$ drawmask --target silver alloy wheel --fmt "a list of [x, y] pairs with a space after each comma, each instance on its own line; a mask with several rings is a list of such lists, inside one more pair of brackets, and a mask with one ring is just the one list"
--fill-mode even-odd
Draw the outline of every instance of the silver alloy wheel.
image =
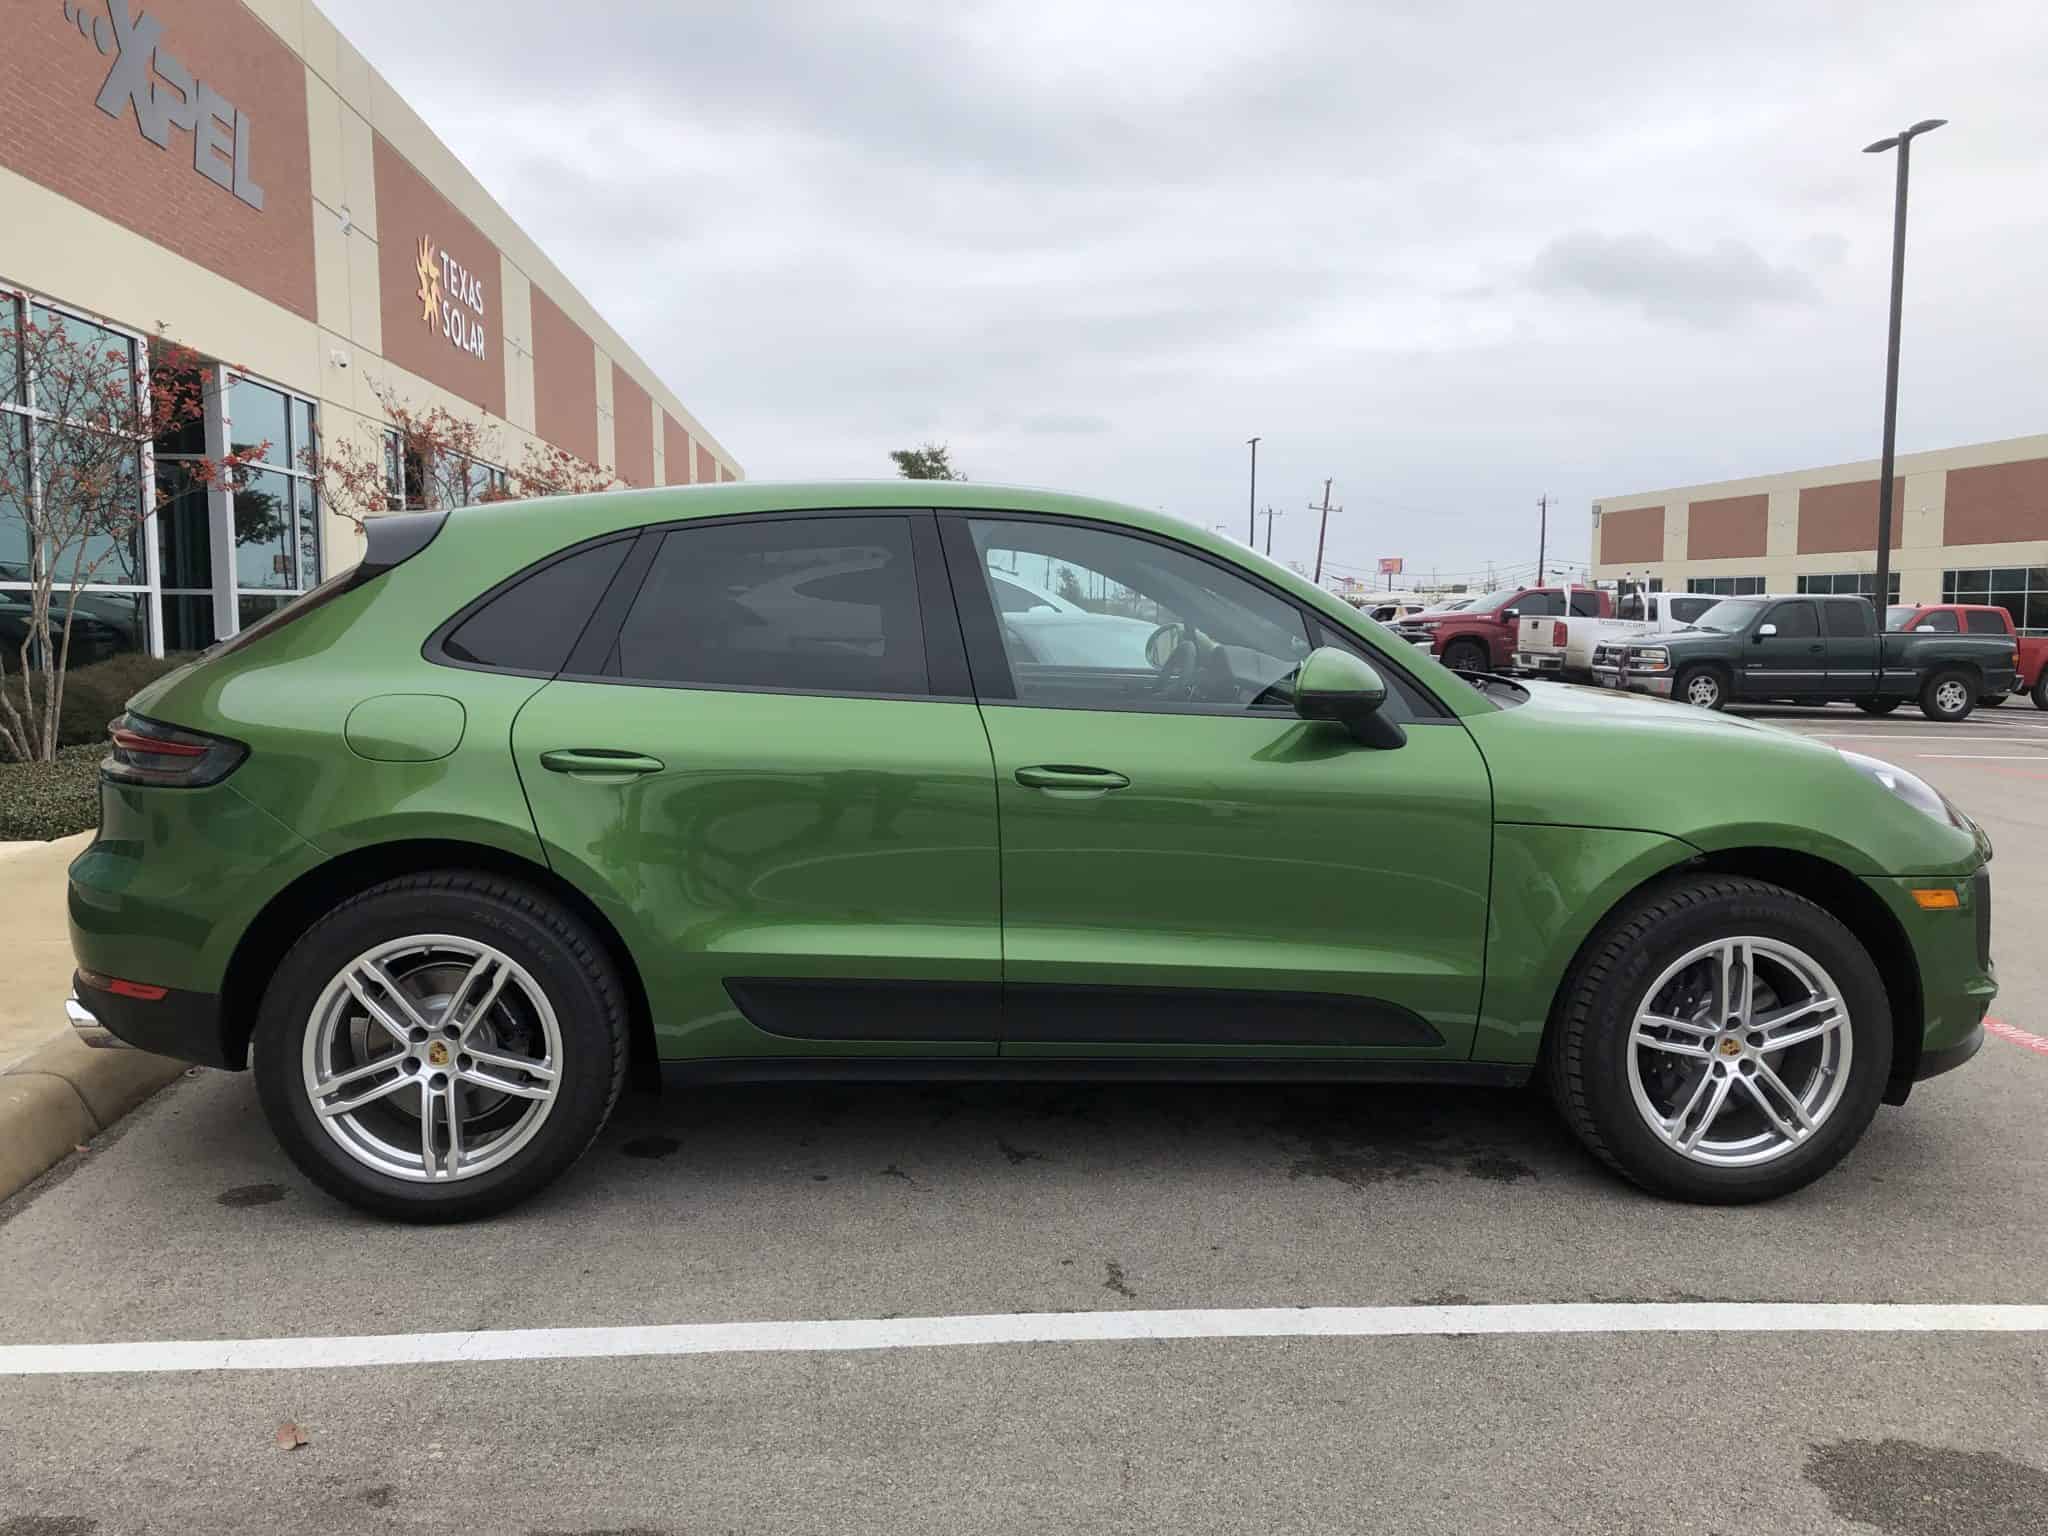
[[1712, 709], [1720, 702], [1721, 688], [1717, 678], [1710, 672], [1699, 672], [1687, 680], [1685, 692], [1688, 703], [1701, 708]]
[[1849, 1013], [1833, 980], [1813, 958], [1784, 940], [1739, 935], [1698, 946], [1664, 969], [1646, 992], [1631, 1022], [1627, 1073], [1634, 1101], [1647, 1126], [1661, 1141], [1691, 1161], [1722, 1167], [1750, 1167], [1776, 1160], [1811, 1140], [1838, 1107], [1848, 1084], [1853, 1042]]
[[1934, 701], [1938, 710], [1945, 714], [1959, 714], [1969, 703], [1968, 689], [1961, 680], [1952, 678], [1943, 681], [1934, 691]]
[[425, 933], [383, 943], [355, 958], [321, 991], [304, 1037], [302, 1081], [319, 1123], [354, 1160], [382, 1174], [418, 1182], [452, 1182], [477, 1176], [513, 1157], [540, 1130], [558, 1098], [562, 1050], [559, 1024], [546, 994], [530, 973], [502, 951], [473, 939]]

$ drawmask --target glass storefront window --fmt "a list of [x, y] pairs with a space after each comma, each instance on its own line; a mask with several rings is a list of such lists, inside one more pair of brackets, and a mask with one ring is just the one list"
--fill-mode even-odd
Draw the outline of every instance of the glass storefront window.
[[2048, 567], [1945, 570], [1943, 574], [1942, 598], [1943, 602], [1992, 605], [2005, 608], [2019, 632], [2032, 635], [2048, 634]]
[[[1828, 573], [1816, 575], [1802, 575], [1797, 578], [1797, 591], [1802, 594], [1875, 596], [1875, 572], [1860, 573]], [[1895, 571], [1888, 573], [1888, 601], [1894, 603], [1899, 600], [1901, 575]]]
[[167, 652], [196, 651], [212, 645], [217, 637], [213, 597], [188, 593], [167, 594], [162, 599], [164, 645]]
[[286, 468], [292, 465], [287, 396], [279, 391], [237, 376], [230, 382], [226, 411], [230, 433], [229, 440], [237, 453], [260, 445], [266, 445], [259, 462]]
[[233, 493], [236, 581], [238, 588], [294, 590], [298, 585], [296, 556], [293, 532], [293, 482], [288, 476], [273, 470], [250, 470], [240, 475]]
[[264, 596], [244, 594], [238, 598], [239, 627], [244, 630], [292, 600], [290, 595], [278, 596]]
[[194, 481], [183, 463], [158, 459], [156, 479], [158, 492], [157, 525], [160, 576], [165, 588], [211, 588], [212, 579], [208, 489]]

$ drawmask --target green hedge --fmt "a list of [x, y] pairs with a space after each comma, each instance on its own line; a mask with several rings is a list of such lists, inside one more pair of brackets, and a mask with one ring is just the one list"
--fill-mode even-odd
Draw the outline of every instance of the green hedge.
[[99, 820], [99, 790], [98, 767], [106, 749], [100, 742], [60, 748], [56, 763], [0, 763], [0, 841], [49, 840], [96, 828]]
[[[144, 655], [124, 655], [71, 671], [66, 680], [59, 721], [59, 752], [56, 764], [0, 762], [0, 841], [55, 839], [97, 827], [99, 814], [98, 765], [106, 750], [106, 728], [130, 696], [160, 675], [192, 659], [186, 654], [157, 659]], [[20, 685], [11, 671], [7, 682], [11, 693]]]

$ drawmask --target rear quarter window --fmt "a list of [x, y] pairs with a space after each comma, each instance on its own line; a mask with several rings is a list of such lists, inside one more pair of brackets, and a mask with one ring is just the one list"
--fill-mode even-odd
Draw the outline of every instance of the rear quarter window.
[[633, 539], [622, 537], [553, 557], [514, 578], [458, 619], [439, 641], [439, 658], [469, 667], [551, 676], [560, 671], [573, 646], [619, 568]]
[[1967, 612], [1965, 616], [1967, 632], [1975, 634], [1987, 634], [2006, 636], [2009, 632], [2006, 610], [1974, 609]]

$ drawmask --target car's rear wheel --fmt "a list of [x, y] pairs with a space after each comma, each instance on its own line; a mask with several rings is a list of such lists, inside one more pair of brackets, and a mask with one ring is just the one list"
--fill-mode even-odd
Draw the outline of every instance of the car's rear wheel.
[[1575, 1134], [1611, 1167], [1653, 1192], [1693, 1201], [1730, 1204], [1773, 1198], [1811, 1182], [1834, 1165], [1860, 1138], [1876, 1111], [1890, 1068], [1892, 1029], [1888, 1000], [1871, 957], [1841, 922], [1805, 899], [1765, 882], [1730, 875], [1665, 881], [1610, 918], [1589, 942], [1562, 994], [1547, 1050], [1552, 1093]]
[[1959, 722], [1967, 718], [1977, 704], [1975, 688], [1969, 674], [1957, 669], [1946, 669], [1935, 673], [1926, 680], [1920, 695], [1920, 707], [1924, 715], [1931, 720], [1942, 722]]
[[1881, 716], [1890, 714], [1900, 706], [1902, 700], [1895, 698], [1860, 698], [1854, 701], [1855, 705], [1860, 711], [1873, 716]]
[[1726, 701], [1726, 689], [1721, 675], [1712, 667], [1697, 667], [1679, 675], [1674, 688], [1674, 698], [1697, 707], [1714, 711], [1722, 710]]
[[1454, 641], [1444, 649], [1441, 659], [1445, 666], [1455, 671], [1483, 672], [1490, 669], [1491, 662], [1488, 650], [1481, 642], [1467, 639]]
[[2048, 664], [2044, 666], [2030, 692], [2031, 701], [2038, 710], [2048, 711]]
[[623, 989], [605, 951], [583, 923], [533, 890], [486, 874], [444, 871], [391, 880], [344, 902], [310, 928], [285, 957], [266, 992], [253, 1046], [259, 1096], [276, 1135], [301, 1169], [330, 1193], [377, 1214], [417, 1221], [459, 1220], [494, 1213], [530, 1196], [573, 1164], [600, 1130], [622, 1087], [628, 1038]]

